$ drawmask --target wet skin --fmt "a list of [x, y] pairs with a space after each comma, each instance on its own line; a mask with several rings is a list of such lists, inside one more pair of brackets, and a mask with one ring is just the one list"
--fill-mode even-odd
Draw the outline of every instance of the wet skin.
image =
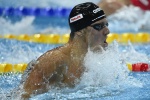
[[[93, 49], [94, 50], [99, 48], [100, 50], [100, 47], [104, 48], [108, 46], [108, 43], [106, 41], [108, 33], [109, 35], [109, 31], [108, 27], [105, 26], [104, 28], [99, 31], [94, 29], [93, 27], [91, 30], [91, 34], [89, 34], [89, 41], [91, 42], [89, 42], [91, 49]], [[96, 24], [103, 23], [107, 23], [107, 20], [105, 19], [98, 21], [92, 24], [91, 26]]]
[[[56, 48], [48, 51], [42, 55], [37, 59], [37, 63], [34, 65], [33, 66], [32, 70], [27, 78], [23, 84], [23, 87], [25, 92], [22, 96], [22, 98], [30, 98], [30, 95], [33, 94], [38, 94], [46, 92], [49, 90], [48, 86], [53, 85], [61, 87], [61, 86], [63, 82], [63, 86], [74, 87], [78, 82], [75, 81], [78, 80], [79, 80], [83, 73], [85, 68], [83, 64], [83, 61], [89, 47], [90, 49], [94, 51], [101, 50], [100, 46], [101, 47], [106, 47], [107, 45], [106, 39], [108, 34], [109, 34], [109, 30], [106, 26], [100, 30], [99, 31], [90, 26], [89, 26], [84, 29], [75, 33], [75, 36], [73, 40], [68, 42], [68, 43], [61, 47]], [[92, 25], [104, 22], [108, 22], [107, 21], [105, 18], [103, 19], [92, 24]]]

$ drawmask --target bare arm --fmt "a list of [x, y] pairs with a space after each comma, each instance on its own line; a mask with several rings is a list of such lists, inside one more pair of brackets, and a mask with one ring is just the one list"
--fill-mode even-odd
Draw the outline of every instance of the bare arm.
[[122, 0], [118, 1], [120, 0], [102, 0], [98, 5], [99, 7], [103, 9], [106, 15], [108, 16], [114, 13], [119, 9], [123, 7], [125, 5], [121, 2], [120, 1]]
[[47, 87], [46, 87], [47, 85], [55, 83], [61, 80], [61, 77], [60, 77], [63, 71], [63, 66], [65, 65], [63, 61], [63, 56], [60, 55], [63, 55], [58, 53], [60, 52], [55, 52], [53, 53], [50, 51], [44, 54], [39, 58], [38, 57], [37, 64], [34, 65], [32, 70], [28, 77], [27, 78], [24, 84], [24, 87], [23, 87], [26, 93], [23, 96], [23, 98], [28, 98], [31, 96], [29, 95], [35, 92], [35, 89], [37, 93], [34, 94], [38, 94], [48, 91]]
[[67, 71], [67, 73], [65, 74], [63, 82], [69, 86], [70, 87], [74, 87], [79, 81], [85, 69], [85, 68], [81, 62], [80, 63], [78, 62], [71, 62], [71, 64]]

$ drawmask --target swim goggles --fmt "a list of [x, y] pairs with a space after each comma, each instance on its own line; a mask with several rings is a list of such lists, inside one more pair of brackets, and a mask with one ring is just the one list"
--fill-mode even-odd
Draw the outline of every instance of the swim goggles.
[[108, 22], [103, 22], [101, 23], [100, 23], [92, 25], [90, 26], [92, 27], [96, 30], [99, 31], [105, 27], [105, 26], [108, 27]]

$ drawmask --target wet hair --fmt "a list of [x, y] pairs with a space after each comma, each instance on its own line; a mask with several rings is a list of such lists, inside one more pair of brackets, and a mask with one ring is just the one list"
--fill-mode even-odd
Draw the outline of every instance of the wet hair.
[[87, 3], [82, 3], [77, 5], [71, 10], [68, 20], [71, 31], [70, 35], [70, 39], [71, 41], [74, 37], [75, 33], [76, 32], [85, 28], [93, 23], [106, 17], [103, 10], [98, 6], [95, 4], [91, 2], [85, 2]]

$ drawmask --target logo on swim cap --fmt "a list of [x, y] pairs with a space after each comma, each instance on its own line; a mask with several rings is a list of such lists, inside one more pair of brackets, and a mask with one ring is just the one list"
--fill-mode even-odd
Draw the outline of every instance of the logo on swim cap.
[[98, 8], [94, 10], [93, 9], [93, 13], [97, 13], [98, 12], [102, 9]]
[[81, 14], [78, 15], [71, 18], [70, 19], [70, 23], [74, 22], [83, 18], [83, 15]]

